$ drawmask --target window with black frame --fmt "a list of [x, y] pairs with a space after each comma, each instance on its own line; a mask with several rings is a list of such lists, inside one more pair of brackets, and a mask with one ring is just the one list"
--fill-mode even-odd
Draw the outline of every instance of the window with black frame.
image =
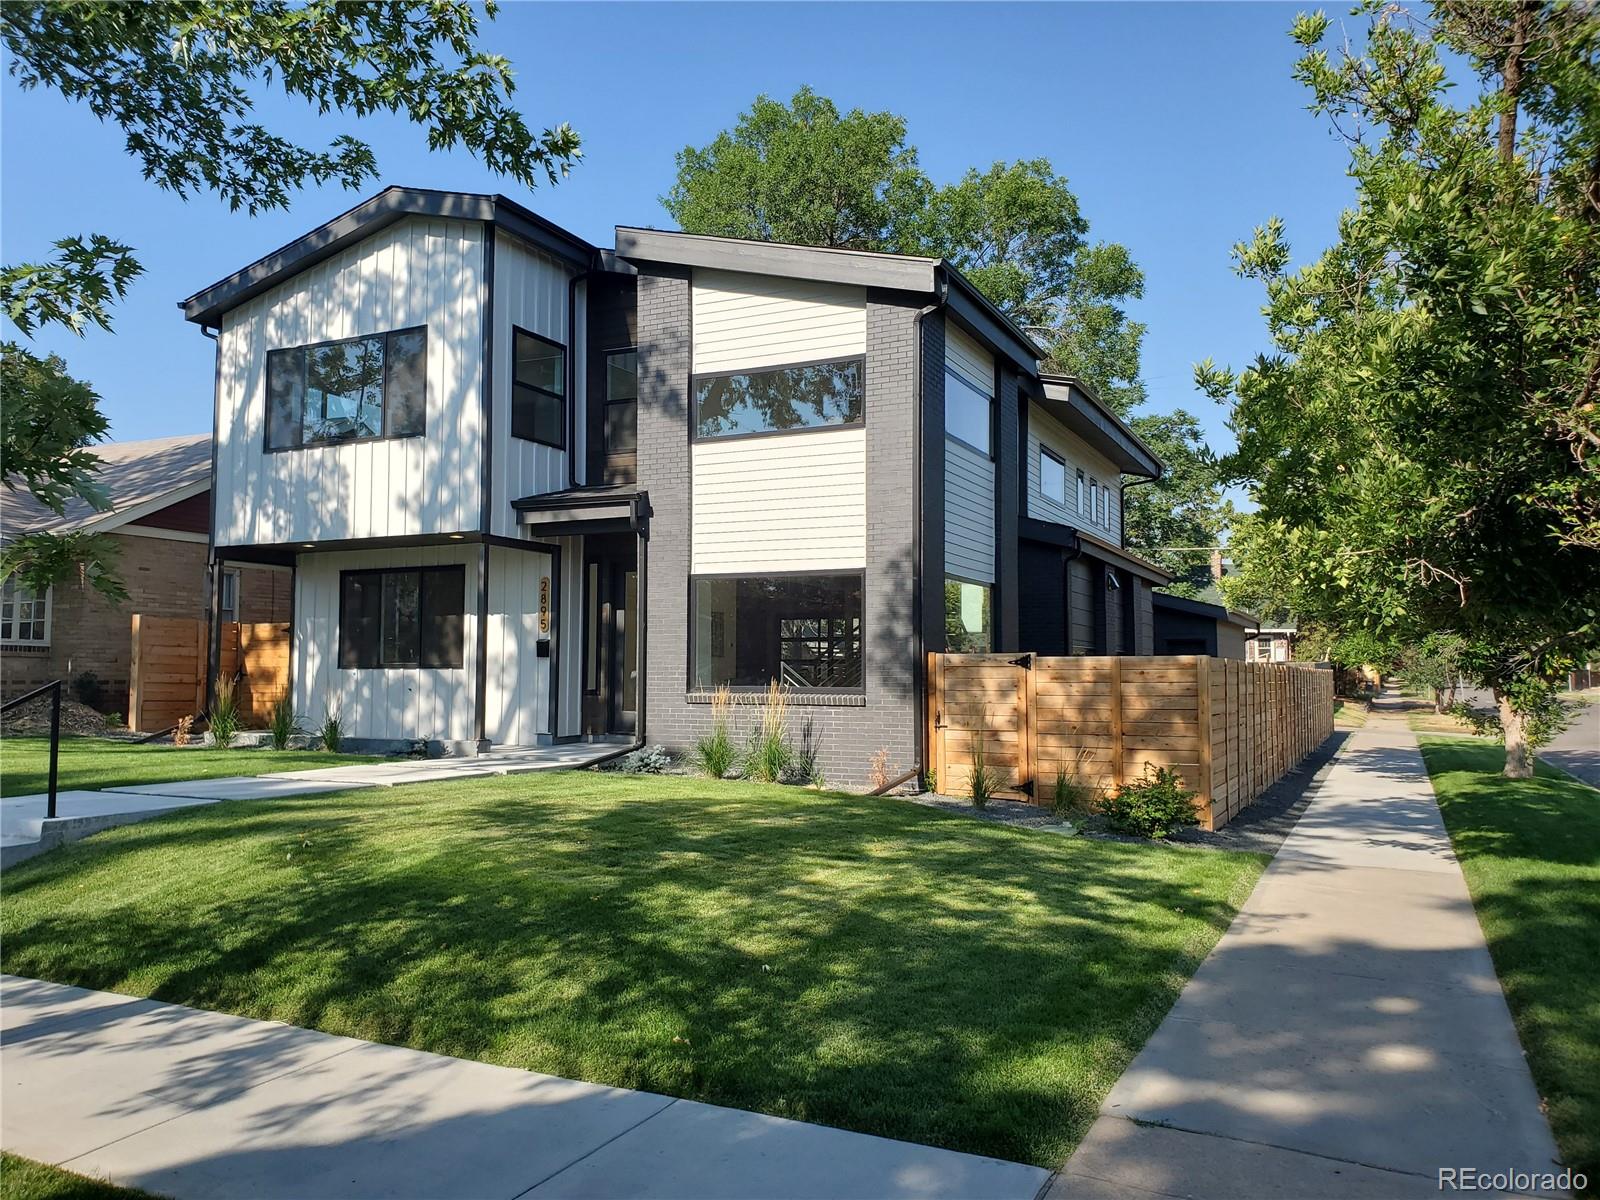
[[348, 571], [341, 573], [339, 665], [340, 669], [461, 668], [464, 662], [463, 639], [465, 591], [465, 567], [445, 566]]
[[697, 577], [693, 583], [694, 687], [765, 688], [773, 679], [795, 690], [859, 691], [864, 685], [864, 654], [861, 574], [727, 577]]
[[695, 377], [696, 436], [703, 439], [813, 429], [859, 424], [863, 418], [864, 396], [864, 360], [854, 359]]
[[1059, 505], [1066, 506], [1066, 465], [1065, 460], [1046, 447], [1041, 446], [1039, 452], [1040, 489], [1043, 496]]
[[566, 348], [555, 341], [519, 328], [514, 328], [511, 429], [513, 436], [564, 450], [566, 442]]
[[638, 381], [637, 354], [634, 349], [608, 353], [605, 358], [606, 376], [604, 423], [605, 450], [607, 455], [631, 455], [636, 453]]
[[992, 442], [993, 401], [991, 396], [980, 390], [955, 370], [947, 370], [945, 376], [945, 404], [946, 434], [985, 454], [990, 454]]
[[426, 327], [420, 327], [267, 352], [266, 358], [267, 409], [266, 446], [272, 450], [424, 435], [426, 418]]

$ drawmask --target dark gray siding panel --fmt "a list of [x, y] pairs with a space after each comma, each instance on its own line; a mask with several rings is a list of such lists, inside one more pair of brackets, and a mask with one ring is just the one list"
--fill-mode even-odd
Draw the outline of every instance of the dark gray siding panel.
[[1069, 599], [1071, 654], [1094, 654], [1098, 649], [1095, 634], [1095, 600], [1094, 577], [1097, 573], [1090, 561], [1080, 558], [1069, 563], [1070, 594]]

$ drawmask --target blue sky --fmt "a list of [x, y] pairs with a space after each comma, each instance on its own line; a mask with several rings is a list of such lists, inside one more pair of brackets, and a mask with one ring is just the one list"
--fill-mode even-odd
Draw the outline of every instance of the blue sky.
[[929, 175], [942, 183], [971, 165], [1043, 155], [1069, 178], [1096, 239], [1123, 241], [1147, 274], [1146, 296], [1132, 311], [1149, 326], [1143, 364], [1154, 408], [1188, 407], [1200, 416], [1218, 450], [1230, 444], [1222, 411], [1193, 390], [1190, 366], [1205, 355], [1236, 365], [1265, 348], [1259, 285], [1233, 277], [1228, 249], [1268, 215], [1284, 216], [1298, 258], [1309, 258], [1329, 242], [1351, 193], [1344, 149], [1305, 108], [1306, 94], [1289, 76], [1296, 49], [1285, 34], [1297, 6], [1270, 4], [551, 5], [509, 2], [485, 29], [484, 44], [510, 58], [518, 71], [517, 101], [533, 123], [570, 122], [584, 137], [585, 158], [567, 181], [527, 193], [498, 181], [466, 154], [430, 154], [421, 132], [396, 119], [346, 120], [276, 103], [263, 111], [278, 131], [316, 145], [351, 131], [374, 145], [382, 178], [359, 194], [331, 187], [300, 192], [290, 211], [247, 217], [205, 194], [185, 201], [145, 184], [116, 131], [51, 94], [3, 85], [0, 239], [7, 263], [43, 256], [54, 238], [97, 231], [132, 244], [147, 270], [118, 309], [114, 334], [49, 332], [35, 346], [64, 354], [72, 371], [98, 388], [119, 440], [203, 430], [210, 420], [212, 345], [182, 320], [175, 302], [321, 223], [386, 183], [505, 192], [592, 241], [609, 245], [615, 223], [671, 226], [657, 199], [673, 179], [675, 151], [710, 140], [761, 92], [786, 98], [805, 83], [847, 107], [900, 112]]

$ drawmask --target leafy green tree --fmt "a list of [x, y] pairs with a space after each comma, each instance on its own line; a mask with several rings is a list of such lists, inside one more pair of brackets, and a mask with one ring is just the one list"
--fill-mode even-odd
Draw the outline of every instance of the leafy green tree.
[[677, 154], [678, 178], [661, 203], [686, 232], [865, 251], [884, 249], [897, 211], [909, 203], [920, 204], [926, 185], [914, 150], [905, 143], [905, 119], [888, 112], [867, 113], [858, 108], [841, 115], [833, 101], [803, 86], [787, 104], [761, 94], [735, 124], [702, 148], [686, 147]]
[[1123, 496], [1126, 544], [1178, 577], [1164, 591], [1196, 598], [1211, 583], [1209, 549], [1220, 544], [1228, 513], [1221, 494], [1217, 464], [1196, 417], [1182, 408], [1172, 413], [1134, 416], [1130, 426], [1164, 464], [1163, 477], [1153, 485], [1125, 485]]
[[[1228, 464], [1231, 476], [1252, 482], [1262, 518], [1252, 549], [1296, 615], [1403, 645], [1442, 632], [1463, 638], [1468, 674], [1494, 690], [1506, 736], [1506, 774], [1526, 778], [1533, 768], [1522, 726], [1537, 695], [1575, 659], [1600, 646], [1600, 403], [1600, 16], [1591, 5], [1438, 3], [1430, 25], [1374, 2], [1364, 51], [1323, 49], [1328, 20], [1320, 14], [1297, 18], [1292, 35], [1306, 50], [1296, 69], [1320, 112], [1350, 137], [1357, 202], [1341, 219], [1337, 244], [1295, 271], [1281, 221], [1271, 220], [1236, 250], [1240, 271], [1265, 283], [1267, 327], [1275, 350], [1236, 375], [1202, 362], [1196, 380], [1217, 398], [1231, 398], [1239, 448]], [[1480, 74], [1477, 92], [1453, 104], [1442, 55], [1465, 52]]]
[[[274, 90], [327, 114], [354, 117], [397, 112], [424, 129], [431, 149], [464, 147], [493, 170], [527, 186], [562, 178], [581, 154], [578, 136], [565, 124], [534, 132], [510, 101], [515, 81], [508, 60], [477, 48], [478, 8], [461, 0], [368, 4], [315, 0], [295, 5], [228, 0], [158, 0], [134, 5], [19, 1], [0, 5], [0, 32], [12, 75], [24, 88], [43, 87], [86, 105], [97, 117], [122, 129], [127, 150], [155, 185], [185, 198], [205, 191], [248, 213], [287, 207], [294, 192], [307, 184], [335, 181], [352, 190], [377, 177], [377, 163], [367, 143], [342, 133], [322, 147], [300, 145], [256, 121], [256, 100]], [[105, 496], [93, 484], [94, 457], [84, 448], [107, 432], [94, 391], [69, 377], [59, 358], [39, 359], [9, 341], [3, 347], [6, 387], [3, 456], [6, 470], [56, 512], [71, 497], [102, 508]], [[0, 270], [0, 307], [24, 336], [56, 323], [81, 334], [88, 325], [111, 328], [110, 308], [141, 271], [131, 248], [103, 235], [62, 238], [55, 257]], [[78, 571], [108, 596], [119, 591], [105, 539], [35, 536], [11, 544], [0, 569], [42, 584]]]

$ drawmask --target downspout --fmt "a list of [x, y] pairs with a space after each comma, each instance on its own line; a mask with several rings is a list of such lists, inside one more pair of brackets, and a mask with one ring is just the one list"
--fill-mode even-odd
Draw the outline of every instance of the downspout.
[[[580, 399], [587, 417], [588, 396], [580, 398], [576, 395], [577, 383], [576, 294], [579, 284], [588, 282], [595, 273], [592, 269], [569, 276], [567, 303], [567, 329], [569, 352], [566, 357], [567, 422], [566, 488], [577, 486], [575, 465], [577, 411]], [[583, 352], [587, 357], [587, 322]], [[587, 429], [586, 428], [585, 448], [586, 456], [588, 451]]]
[[913, 610], [916, 652], [913, 666], [914, 694], [918, 701], [915, 725], [915, 772], [919, 780], [925, 779], [929, 749], [926, 736], [928, 699], [927, 691], [924, 608], [925, 604], [924, 571], [924, 527], [923, 488], [925, 446], [924, 427], [923, 323], [925, 318], [943, 307], [948, 293], [947, 279], [941, 271], [936, 278], [936, 302], [919, 310], [913, 320], [914, 463], [913, 474], [914, 547]]

